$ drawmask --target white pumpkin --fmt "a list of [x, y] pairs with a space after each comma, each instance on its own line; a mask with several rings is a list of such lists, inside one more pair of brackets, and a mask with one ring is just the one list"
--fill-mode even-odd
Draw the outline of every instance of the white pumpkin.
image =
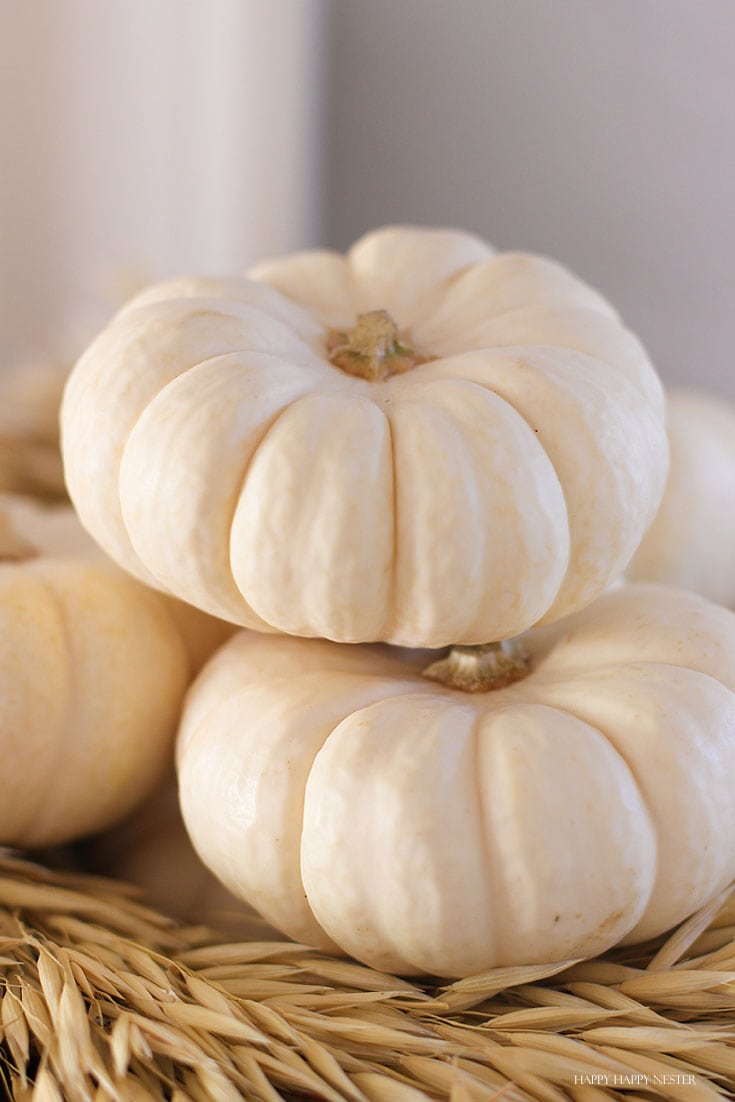
[[[500, 689], [468, 693], [421, 676], [428, 654], [240, 633], [219, 650], [190, 690], [177, 751], [183, 817], [198, 853], [225, 885], [293, 939], [351, 955], [380, 969], [458, 977], [496, 967], [592, 956], [622, 940], [634, 942], [658, 935], [696, 910], [735, 876], [735, 615], [689, 593], [653, 586], [633, 586], [608, 593], [576, 617], [530, 632], [523, 641], [528, 667], [511, 654], [484, 656], [501, 667]], [[470, 684], [477, 658], [457, 653], [450, 662], [458, 683]], [[443, 662], [431, 674], [446, 677]]]
[[171, 762], [175, 730], [183, 696], [194, 671], [230, 630], [127, 577], [93, 545], [68, 507], [47, 508], [21, 498], [0, 497], [0, 758], [0, 843], [27, 846], [58, 844], [111, 824], [131, 809], [154, 785]]
[[83, 523], [106, 550], [132, 573], [219, 617], [253, 628], [346, 641], [376, 641], [425, 646], [505, 638], [585, 605], [625, 568], [660, 502], [668, 462], [661, 387], [642, 348], [603, 298], [552, 261], [521, 254], [499, 254], [470, 234], [392, 227], [365, 236], [344, 257], [330, 252], [307, 253], [261, 266], [248, 279], [172, 281], [144, 292], [123, 309], [77, 364], [64, 395], [62, 433], [68, 487]]
[[633, 580], [655, 581], [688, 588], [728, 607], [735, 608], [735, 408], [723, 400], [701, 392], [675, 389], [667, 394], [667, 413], [671, 458], [670, 469], [663, 502], [630, 565], [627, 576]]

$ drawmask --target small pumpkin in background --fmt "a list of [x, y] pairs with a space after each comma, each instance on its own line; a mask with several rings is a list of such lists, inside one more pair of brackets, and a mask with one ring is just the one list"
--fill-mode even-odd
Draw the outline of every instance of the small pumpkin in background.
[[82, 523], [115, 560], [136, 576], [220, 617], [251, 628], [351, 642], [382, 640], [397, 644], [433, 647], [511, 637], [542, 619], [553, 620], [587, 604], [625, 568], [660, 502], [668, 462], [661, 386], [640, 344], [601, 296], [553, 261], [526, 254], [500, 253], [469, 233], [432, 229], [388, 228], [363, 236], [344, 257], [332, 252], [306, 253], [259, 266], [243, 279], [182, 279], [154, 286], [131, 300], [80, 359], [65, 390], [61, 431], [68, 486]]
[[498, 966], [593, 956], [618, 943], [644, 941], [674, 926], [724, 888], [735, 876], [735, 615], [690, 593], [654, 586], [631, 586], [612, 591], [572, 618], [530, 631], [519, 643], [453, 650], [447, 659], [423, 652], [239, 633], [214, 656], [190, 690], [178, 739], [177, 756], [183, 817], [197, 852], [227, 887], [294, 940], [349, 954], [383, 971], [465, 976]]
[[628, 570], [628, 578], [638, 581], [657, 581], [690, 589], [728, 607], [735, 608], [735, 408], [725, 401], [702, 392], [682, 389], [670, 391], [667, 396], [667, 416], [670, 447], [670, 469], [663, 501]]
[[60, 844], [116, 822], [148, 793], [171, 763], [173, 738], [184, 692], [203, 659], [232, 629], [139, 584], [106, 559], [86, 535], [68, 506], [47, 507], [11, 494], [0, 498], [0, 756], [0, 843], [30, 847]]
[[258, 917], [252, 909], [232, 895], [203, 864], [192, 847], [181, 817], [176, 776], [170, 773], [159, 786], [121, 822], [105, 833], [87, 840], [80, 850], [85, 868], [131, 883], [145, 891], [145, 901], [186, 922], [208, 925], [237, 939], [272, 940], [280, 936]]
[[67, 500], [59, 443], [59, 411], [62, 393], [68, 373], [68, 367], [49, 360], [39, 360], [4, 370], [0, 374], [0, 493], [19, 493], [52, 502]]

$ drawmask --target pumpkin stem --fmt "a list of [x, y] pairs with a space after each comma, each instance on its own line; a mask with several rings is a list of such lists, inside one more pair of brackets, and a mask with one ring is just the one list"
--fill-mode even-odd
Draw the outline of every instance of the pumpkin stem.
[[450, 688], [466, 692], [485, 692], [500, 689], [527, 676], [530, 672], [528, 657], [517, 638], [503, 641], [475, 646], [453, 646], [445, 657], [435, 662], [422, 671], [423, 675]]
[[329, 329], [327, 336], [327, 350], [329, 361], [335, 366], [347, 373], [371, 381], [380, 381], [393, 374], [402, 373], [434, 358], [420, 355], [407, 344], [389, 313], [385, 310], [376, 310], [358, 315], [354, 328], [344, 331]]
[[38, 550], [15, 531], [11, 519], [7, 513], [0, 511], [0, 564], [10, 562], [22, 562], [38, 556]]

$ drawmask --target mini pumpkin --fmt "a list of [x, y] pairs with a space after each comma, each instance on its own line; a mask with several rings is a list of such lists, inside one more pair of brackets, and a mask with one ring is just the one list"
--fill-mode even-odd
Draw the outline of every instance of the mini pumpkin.
[[641, 346], [602, 297], [554, 262], [527, 254], [497, 254], [477, 237], [454, 231], [390, 228], [366, 235], [344, 257], [332, 252], [307, 253], [259, 266], [245, 279], [172, 281], [139, 294], [112, 322], [77, 364], [66, 390], [61, 421], [67, 483], [82, 522], [107, 551], [130, 572], [213, 614], [247, 627], [350, 642], [379, 640], [423, 647], [510, 637], [542, 619], [553, 620], [589, 602], [627, 565], [661, 499], [667, 464], [661, 386]]
[[719, 603], [735, 609], [735, 408], [723, 400], [701, 392], [676, 389], [667, 395], [667, 415], [671, 457], [671, 464], [663, 502], [630, 565], [627, 576], [633, 580], [656, 581], [691, 589]]
[[185, 921], [212, 926], [238, 939], [271, 939], [278, 936], [243, 903], [228, 892], [199, 859], [190, 842], [180, 814], [176, 777], [170, 773], [158, 787], [122, 821], [106, 832], [88, 840], [81, 849], [85, 868], [134, 884], [145, 892], [145, 899], [169, 914]]
[[200, 855], [227, 887], [291, 937], [396, 972], [463, 976], [491, 968], [592, 956], [621, 941], [642, 941], [666, 931], [697, 909], [735, 877], [735, 614], [688, 593], [651, 585], [613, 590], [576, 616], [532, 631], [518, 644], [458, 651], [433, 663], [434, 654], [239, 633], [213, 657], [190, 692], [177, 744], [180, 793], [185, 824]]
[[0, 756], [0, 844], [35, 846], [61, 843], [109, 825], [126, 813], [151, 789], [171, 761], [175, 730], [183, 695], [196, 668], [230, 630], [127, 577], [92, 544], [68, 507], [47, 508], [21, 498], [0, 497]]

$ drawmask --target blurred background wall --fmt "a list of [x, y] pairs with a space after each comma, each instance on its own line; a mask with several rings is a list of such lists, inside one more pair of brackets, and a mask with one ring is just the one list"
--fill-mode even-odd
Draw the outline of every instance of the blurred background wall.
[[136, 281], [189, 272], [212, 273], [239, 270], [261, 256], [318, 242], [324, 79], [322, 0], [27, 0], [0, 0], [0, 348], [3, 359], [63, 344], [85, 340]]
[[237, 272], [257, 257], [323, 242], [340, 247], [374, 224], [392, 221], [462, 225], [503, 246], [554, 254], [607, 293], [645, 341], [665, 379], [708, 385], [735, 398], [735, 277], [735, 0], [104, 0], [0, 0], [0, 361], [59, 342], [63, 333], [93, 325], [133, 280], [188, 272]]
[[330, 242], [341, 247], [374, 223], [407, 221], [460, 225], [475, 230], [499, 246], [541, 251], [563, 260], [607, 294], [644, 341], [665, 379], [704, 384], [735, 398], [735, 0], [368, 0], [345, 0], [334, 5], [331, 50], [326, 230]]

